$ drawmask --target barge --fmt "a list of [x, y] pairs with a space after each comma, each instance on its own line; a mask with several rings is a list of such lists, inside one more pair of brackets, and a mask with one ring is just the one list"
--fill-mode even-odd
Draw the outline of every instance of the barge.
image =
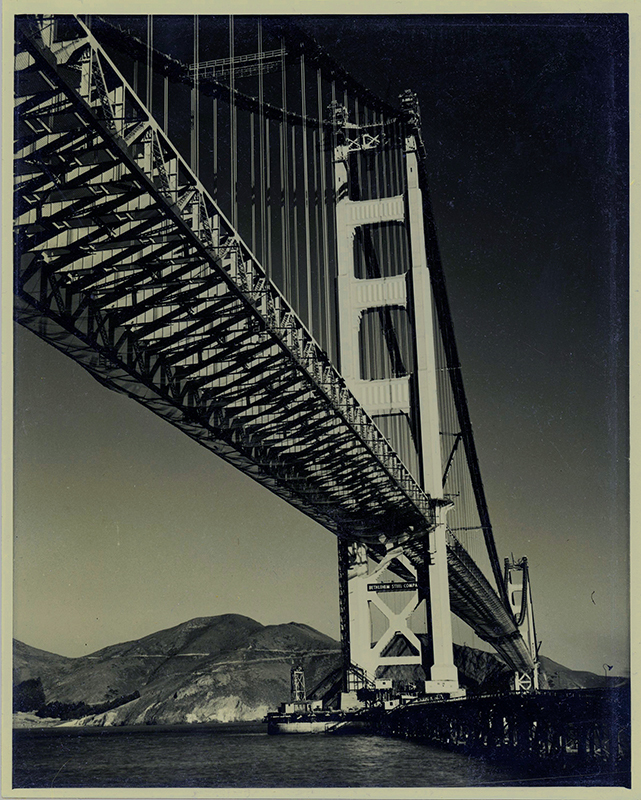
[[292, 712], [286, 712], [282, 707], [279, 711], [268, 714], [265, 719], [267, 723], [267, 731], [269, 735], [286, 734], [303, 734], [332, 733], [340, 730], [344, 732], [363, 727], [364, 722], [353, 719], [353, 715], [343, 711], [325, 710], [299, 709]]
[[362, 711], [355, 711], [323, 708], [323, 700], [310, 700], [306, 698], [304, 675], [302, 667], [293, 667], [291, 673], [291, 701], [280, 705], [278, 711], [267, 714], [263, 721], [267, 723], [267, 731], [269, 735], [284, 734], [309, 734], [343, 732], [356, 732], [367, 728], [367, 723], [363, 716]]

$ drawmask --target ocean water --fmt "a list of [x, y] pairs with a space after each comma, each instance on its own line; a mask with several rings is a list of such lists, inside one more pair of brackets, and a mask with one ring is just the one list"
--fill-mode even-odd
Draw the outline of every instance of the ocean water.
[[361, 734], [335, 736], [313, 735], [267, 736], [265, 725], [258, 723], [154, 727], [42, 729], [14, 730], [13, 788], [173, 788], [372, 787], [466, 787], [531, 785], [544, 784], [514, 769], [408, 740]]

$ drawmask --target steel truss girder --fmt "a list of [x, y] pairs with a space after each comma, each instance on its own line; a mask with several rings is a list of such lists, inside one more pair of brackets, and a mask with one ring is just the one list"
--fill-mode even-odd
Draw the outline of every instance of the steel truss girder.
[[[336, 502], [333, 516], [345, 525], [356, 515], [370, 520], [370, 532], [361, 527], [363, 540], [395, 539], [401, 529], [427, 530], [431, 523], [431, 502], [412, 481], [393, 450], [347, 392], [343, 382], [277, 290], [266, 282], [264, 273], [184, 163], [179, 172], [189, 183], [180, 183], [177, 170], [163, 169], [165, 162], [182, 160], [145, 112], [87, 30], [78, 22], [76, 54], [84, 48], [91, 56], [83, 62], [93, 64], [88, 89], [83, 96], [81, 70], [75, 87], [64, 72], [65, 48], [62, 43], [47, 45], [35, 23], [21, 41], [50, 87], [40, 103], [28, 96], [29, 115], [38, 122], [38, 111], [55, 120], [48, 131], [35, 135], [28, 172], [38, 183], [38, 167], [44, 182], [47, 165], [37, 163], [39, 148], [53, 152], [58, 138], [83, 162], [83, 147], [102, 155], [98, 164], [85, 169], [57, 164], [56, 184], [39, 183], [44, 191], [29, 196], [47, 221], [47, 230], [35, 231], [24, 225], [17, 231], [20, 253], [41, 253], [48, 263], [33, 264], [20, 288], [22, 302], [53, 320], [71, 337], [83, 338], [100, 353], [99, 363], [90, 364], [94, 374], [102, 368], [101, 381], [118, 386], [126, 373], [155, 393], [154, 410], [164, 402], [171, 406], [167, 415], [175, 421], [180, 400], [190, 400], [182, 412], [211, 430], [210, 422], [199, 417], [200, 399], [218, 380], [234, 387], [239, 381], [250, 383], [271, 368], [273, 381], [293, 368], [299, 377], [303, 401], [291, 400], [296, 415], [318, 420], [317, 435], [331, 419], [354, 445], [341, 451], [344, 467], [341, 471], [321, 435], [315, 449], [307, 426], [285, 415], [275, 433], [285, 450], [279, 457], [288, 459], [305, 476], [304, 465], [296, 464], [298, 447], [312, 461], [316, 450], [328, 475], [314, 473], [313, 483], [333, 483], [348, 501]], [[235, 320], [240, 330], [226, 337], [229, 326], [214, 321], [215, 329], [202, 336], [200, 347], [174, 333], [168, 353], [163, 350], [162, 335], [147, 351], [144, 337], [158, 330], [156, 315], [169, 325], [204, 298], [203, 288], [180, 278], [205, 264], [214, 285], [224, 284], [238, 311]], [[109, 272], [118, 270], [119, 261], [134, 262], [136, 254], [153, 257], [154, 248], [167, 245], [169, 237], [195, 257], [191, 263], [173, 265], [169, 254], [162, 283], [144, 265], [110, 292], [106, 286]], [[111, 238], [102, 216], [124, 210], [138, 196], [157, 212], [154, 218], [125, 222]], [[152, 135], [129, 136], [132, 143], [149, 141], [151, 171], [136, 160], [123, 139], [137, 127], [131, 109], [140, 113], [139, 123]], [[55, 115], [68, 113], [70, 104], [88, 132], [70, 141], [66, 130], [56, 133]], [[243, 453], [242, 438], [248, 435], [240, 413], [231, 428], [215, 432]], [[84, 179], [83, 193], [56, 207], [56, 192], [68, 176], [74, 188]], [[386, 490], [375, 493], [357, 480], [363, 458]], [[127, 177], [128, 191], [113, 192], [114, 173], [104, 156], [110, 156], [119, 173]], [[318, 514], [302, 489], [297, 498], [311, 515], [326, 523], [326, 508]], [[81, 221], [72, 240], [56, 226], [64, 219]], [[161, 368], [174, 384], [173, 391], [152, 381]], [[191, 192], [201, 213], [194, 228], [193, 202], [187, 200], [177, 212], [177, 203]], [[267, 406], [271, 399], [256, 387], [252, 402]], [[386, 525], [392, 508], [390, 497], [397, 509], [397, 531]], [[93, 334], [97, 329], [107, 332], [111, 347]], [[118, 115], [127, 101], [131, 106], [126, 123]], [[109, 267], [101, 266], [100, 248], [105, 248]], [[349, 449], [358, 455], [353, 468], [349, 468]], [[17, 317], [31, 326], [31, 317], [20, 311]], [[252, 424], [252, 440], [260, 435], [260, 425]], [[91, 316], [93, 331], [81, 319]], [[289, 478], [286, 492], [290, 500], [292, 482]], [[198, 375], [211, 368], [213, 375]], [[203, 359], [203, 347], [211, 352]], [[91, 284], [100, 284], [92, 294]]]
[[[415, 561], [422, 561], [422, 539], [434, 524], [434, 502], [418, 487], [384, 437], [349, 392], [342, 379], [253, 256], [83, 24], [67, 17], [70, 40], [58, 41], [46, 38], [51, 19], [24, 18], [18, 27], [17, 116], [24, 104], [33, 126], [28, 145], [18, 141], [16, 174], [31, 176], [21, 187], [29, 205], [16, 222], [17, 320], [73, 358], [104, 385], [129, 395], [338, 535], [347, 530], [376, 553], [402, 542]], [[193, 354], [192, 338], [197, 328], [170, 329], [193, 320], [193, 307], [213, 306], [210, 318], [231, 323], [215, 325], [219, 333], [203, 335], [202, 344], [234, 362], [211, 376], [195, 377], [172, 368], [172, 360], [184, 341], [183, 357]], [[293, 413], [327, 420], [311, 434], [304, 424], [288, 430], [287, 415], [271, 435], [237, 412], [237, 399], [244, 397], [260, 408], [274, 402], [272, 388], [282, 383], [292, 395]], [[84, 177], [98, 199], [78, 198], [56, 212], [47, 185], [65, 187], [68, 178], [77, 187], [80, 166], [90, 166]], [[482, 617], [497, 597], [473, 562], [459, 572], [474, 575]], [[60, 230], [39, 241], [38, 213], [60, 224]], [[248, 336], [241, 335], [232, 348], [224, 330], [234, 324], [245, 326]], [[494, 646], [514, 635], [510, 625], [499, 619]], [[129, 275], [112, 293], [104, 285], [121, 270]], [[60, 117], [60, 125], [39, 126], [38, 115]], [[21, 80], [21, 62], [42, 80]], [[78, 130], [68, 130], [68, 106], [73, 106]], [[210, 285], [194, 277], [196, 269], [212, 276]], [[65, 68], [70, 52], [75, 60], [73, 71]], [[461, 557], [452, 550], [448, 555], [457, 564]], [[214, 286], [219, 294], [214, 300], [208, 293]], [[262, 358], [263, 347], [276, 355]], [[64, 147], [65, 159], [56, 155]]]

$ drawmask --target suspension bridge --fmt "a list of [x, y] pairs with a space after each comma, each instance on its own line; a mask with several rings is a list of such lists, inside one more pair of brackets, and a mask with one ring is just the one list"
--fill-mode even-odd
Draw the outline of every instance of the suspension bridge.
[[150, 16], [125, 29], [114, 18], [38, 15], [17, 17], [15, 75], [15, 312], [18, 322], [76, 361], [104, 386], [128, 395], [315, 520], [337, 537], [341, 622], [346, 694], [400, 666], [423, 666], [426, 694], [460, 696], [452, 649], [451, 612], [492, 645], [514, 672], [515, 689], [537, 689], [537, 649], [526, 560], [500, 563], [483, 488], [430, 205], [419, 104], [410, 90], [392, 107], [358, 84], [310, 37], [275, 18], [176, 18], [182, 33], [172, 43]]

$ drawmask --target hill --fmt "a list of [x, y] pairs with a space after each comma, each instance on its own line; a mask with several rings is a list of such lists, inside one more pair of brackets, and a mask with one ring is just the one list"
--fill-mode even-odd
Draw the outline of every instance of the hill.
[[613, 687], [626, 684], [628, 679], [617, 677], [607, 677], [590, 672], [572, 670], [544, 656], [540, 656], [540, 667], [545, 683], [545, 688], [554, 689], [564, 689]]
[[303, 664], [309, 691], [328, 683], [328, 677], [337, 672], [341, 662], [340, 645], [330, 637], [299, 623], [265, 626], [246, 617], [231, 614], [196, 619], [136, 640], [109, 646], [87, 656], [69, 659], [32, 648], [18, 641], [14, 642], [14, 683], [40, 678], [47, 703], [101, 705], [140, 692], [140, 697], [91, 717], [90, 725], [166, 724], [187, 722], [253, 720], [259, 719], [289, 697], [291, 664]]
[[[330, 700], [339, 692], [342, 660], [339, 641], [297, 622], [266, 626], [242, 615], [226, 615], [197, 618], [139, 639], [111, 645], [84, 657], [70, 658], [39, 650], [14, 639], [14, 697], [19, 710], [69, 719], [65, 724], [113, 725], [168, 724], [199, 722], [257, 720], [289, 698], [291, 665], [303, 665], [309, 697]], [[508, 688], [511, 672], [495, 655], [455, 644], [454, 654], [461, 684], [471, 690], [492, 691]], [[542, 688], [572, 688], [604, 686], [604, 678], [588, 672], [572, 671], [542, 656]], [[406, 667], [398, 678], [409, 681], [424, 679], [422, 668]], [[32, 714], [26, 722], [33, 724]]]

